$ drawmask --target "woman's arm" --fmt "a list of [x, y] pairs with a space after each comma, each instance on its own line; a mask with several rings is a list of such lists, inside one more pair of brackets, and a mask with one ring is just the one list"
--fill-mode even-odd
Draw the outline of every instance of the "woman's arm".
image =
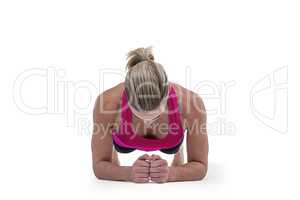
[[134, 162], [132, 166], [120, 166], [117, 161], [113, 153], [111, 130], [115, 126], [116, 116], [118, 112], [118, 104], [112, 101], [120, 98], [111, 95], [113, 94], [106, 92], [98, 97], [96, 101], [93, 114], [94, 126], [92, 140], [92, 151], [93, 167], [94, 173], [97, 178], [107, 180], [126, 181], [130, 181], [138, 183], [144, 183], [149, 181], [148, 177], [150, 164], [146, 161], [149, 160], [149, 156], [145, 154], [146, 155], [141, 156]]
[[114, 91], [108, 90], [98, 96], [96, 100], [93, 112], [93, 123], [94, 121], [92, 140], [91, 144], [92, 150], [93, 170], [96, 177], [100, 179], [109, 180], [128, 181], [130, 180], [131, 166], [121, 166], [113, 160], [113, 151], [112, 142], [111, 129], [114, 127], [116, 118], [118, 113], [119, 106], [117, 102], [113, 101], [119, 98], [114, 95]]
[[112, 146], [111, 128], [113, 127], [117, 114], [118, 106], [116, 103], [107, 101], [107, 99], [111, 99], [111, 95], [110, 92], [104, 92], [96, 100], [93, 112], [93, 121], [94, 123], [92, 140], [91, 144], [92, 150], [93, 168], [95, 176], [100, 179], [113, 180], [128, 181], [130, 173], [130, 167], [124, 166], [120, 166], [112, 160], [113, 149]]
[[131, 168], [130, 166], [121, 166], [116, 163], [112, 161], [112, 148], [110, 135], [104, 136], [103, 132], [97, 134], [94, 130], [94, 133], [92, 137], [92, 150], [93, 164], [93, 168], [95, 176], [99, 179], [109, 180], [124, 181], [129, 181]]
[[193, 93], [188, 93], [190, 100], [186, 101], [187, 100], [181, 101], [186, 103], [182, 105], [183, 111], [183, 115], [188, 129], [187, 140], [187, 163], [183, 165], [175, 165], [169, 167], [169, 176], [168, 181], [181, 181], [200, 180], [204, 178], [206, 174], [207, 170], [208, 158], [208, 140], [206, 130], [206, 113], [204, 104], [201, 98], [197, 94]]

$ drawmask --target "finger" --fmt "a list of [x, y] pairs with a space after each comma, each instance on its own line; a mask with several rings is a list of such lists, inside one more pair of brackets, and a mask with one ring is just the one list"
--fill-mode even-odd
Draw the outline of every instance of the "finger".
[[144, 183], [149, 182], [149, 178], [136, 178], [134, 181], [134, 182], [139, 183]]
[[143, 167], [148, 167], [149, 168], [150, 167], [150, 163], [146, 161], [142, 160], [138, 160], [134, 163], [138, 166]]
[[149, 173], [136, 173], [135, 176], [137, 178], [149, 178]]
[[150, 173], [150, 177], [153, 178], [165, 177], [167, 174], [168, 173]]
[[162, 167], [152, 167], [154, 168], [150, 167], [149, 172], [152, 173], [167, 173], [168, 171], [168, 169], [164, 166]]
[[151, 154], [151, 160], [158, 160], [162, 158], [158, 155], [153, 154], [152, 156]]
[[163, 183], [167, 181], [163, 178], [151, 178], [151, 181], [157, 183]]
[[147, 167], [135, 167], [134, 171], [137, 173], [149, 173], [149, 168]]
[[152, 161], [150, 166], [151, 168], [156, 167], [163, 166], [167, 166], [167, 161], [162, 159], [158, 160]]
[[150, 158], [151, 157], [147, 154], [145, 154], [141, 156], [137, 159], [140, 160], [149, 160]]

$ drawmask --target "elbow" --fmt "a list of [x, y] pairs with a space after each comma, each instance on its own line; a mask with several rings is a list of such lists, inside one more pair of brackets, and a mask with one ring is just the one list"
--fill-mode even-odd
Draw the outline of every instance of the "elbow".
[[102, 168], [102, 164], [100, 160], [99, 162], [95, 163], [93, 163], [93, 171], [96, 178], [100, 180], [104, 180], [105, 178], [103, 175], [101, 168]]
[[196, 181], [200, 181], [204, 179], [206, 177], [207, 173], [207, 164], [201, 163], [203, 162], [198, 162], [197, 164], [195, 178]]
[[96, 178], [101, 180], [102, 178], [101, 174], [99, 172], [95, 166], [93, 166], [93, 169], [94, 175]]
[[201, 174], [197, 176], [197, 180], [199, 181], [203, 180], [206, 176], [207, 172], [205, 172], [201, 173]]
[[94, 176], [99, 180], [104, 180], [103, 176], [101, 175], [102, 174], [94, 170]]

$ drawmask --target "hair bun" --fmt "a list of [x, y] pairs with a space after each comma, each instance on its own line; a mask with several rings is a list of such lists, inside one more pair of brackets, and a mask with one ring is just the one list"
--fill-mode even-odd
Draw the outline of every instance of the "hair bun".
[[126, 65], [128, 69], [132, 68], [133, 67], [139, 63], [141, 62], [148, 61], [154, 61], [154, 57], [152, 52], [152, 48], [150, 47], [146, 47], [148, 48], [138, 48], [129, 52], [127, 55], [127, 65]]

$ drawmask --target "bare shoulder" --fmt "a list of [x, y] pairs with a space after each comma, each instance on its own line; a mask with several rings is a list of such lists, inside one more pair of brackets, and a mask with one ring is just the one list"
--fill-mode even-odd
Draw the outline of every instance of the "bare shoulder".
[[112, 121], [114, 120], [116, 115], [118, 114], [120, 107], [122, 92], [124, 88], [124, 83], [122, 82], [115, 86], [102, 92], [103, 93], [99, 94], [95, 102], [93, 114], [94, 121]]
[[190, 119], [188, 118], [196, 119], [193, 117], [197, 116], [202, 117], [200, 118], [206, 117], [206, 113], [204, 103], [200, 95], [191, 90], [188, 89], [178, 84], [174, 83], [175, 88], [176, 92], [180, 105], [182, 109], [182, 114], [185, 119]]

